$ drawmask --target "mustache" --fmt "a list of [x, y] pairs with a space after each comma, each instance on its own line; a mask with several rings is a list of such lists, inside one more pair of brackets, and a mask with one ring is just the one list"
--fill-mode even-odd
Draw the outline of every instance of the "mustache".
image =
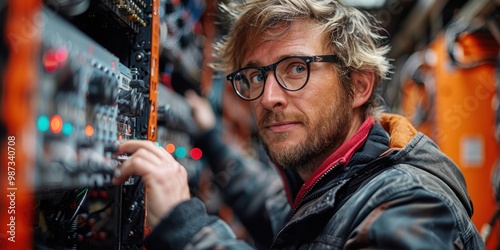
[[279, 112], [267, 111], [257, 122], [257, 127], [260, 129], [267, 127], [269, 124], [277, 122], [288, 121], [300, 122], [308, 125], [308, 121], [307, 117], [302, 114], [298, 113], [290, 113], [286, 114], [283, 112]]

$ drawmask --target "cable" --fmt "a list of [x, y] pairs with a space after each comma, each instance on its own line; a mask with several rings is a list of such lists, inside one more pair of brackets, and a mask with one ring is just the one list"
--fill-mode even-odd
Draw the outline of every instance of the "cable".
[[[88, 219], [92, 218], [98, 215], [107, 209], [112, 205], [114, 204], [114, 199], [111, 199], [104, 207], [91, 213], [88, 215]], [[78, 223], [78, 228], [79, 228], [85, 224], [87, 222], [85, 221]]]
[[500, 215], [500, 209], [497, 209], [490, 220], [489, 223], [483, 225], [483, 226], [480, 233], [484, 243], [486, 243], [490, 236], [496, 221]]
[[77, 198], [81, 196], [83, 193], [83, 196], [80, 201], [78, 205], [75, 210], [75, 211], [69, 220], [65, 223], [64, 228], [68, 227], [71, 222], [75, 220], [82, 205], [85, 201], [87, 197], [88, 192], [88, 188], [83, 190], [77, 195]]

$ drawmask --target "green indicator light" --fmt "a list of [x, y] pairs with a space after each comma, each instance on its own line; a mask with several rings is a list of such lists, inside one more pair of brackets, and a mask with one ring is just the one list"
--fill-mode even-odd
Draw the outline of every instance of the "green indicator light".
[[62, 133], [67, 136], [71, 134], [73, 130], [73, 128], [71, 124], [69, 123], [64, 123], [62, 129]]
[[49, 129], [50, 125], [49, 118], [46, 116], [42, 115], [38, 118], [37, 125], [38, 129], [42, 132], [47, 132]]
[[182, 147], [177, 147], [179, 148], [176, 148], [175, 152], [175, 156], [178, 158], [182, 158], [186, 157], [187, 152], [186, 148]]

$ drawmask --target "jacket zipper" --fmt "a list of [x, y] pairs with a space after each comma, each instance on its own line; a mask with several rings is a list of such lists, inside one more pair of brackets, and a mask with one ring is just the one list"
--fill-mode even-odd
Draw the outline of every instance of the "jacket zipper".
[[[295, 209], [293, 210], [295, 214], [304, 202], [305, 199], [310, 192], [325, 176], [338, 167], [344, 163], [340, 160], [339, 162], [329, 169], [317, 179], [309, 189], [305, 192], [303, 197], [300, 201]], [[283, 234], [283, 232], [292, 226], [296, 224], [300, 220], [294, 220], [294, 221], [287, 225], [279, 231], [270, 247], [273, 248], [277, 239], [279, 238], [279, 236]], [[394, 151], [390, 150], [389, 153], [381, 155], [382, 156], [378, 158], [371, 162], [371, 164], [377, 164], [385, 160], [386, 158], [387, 157], [383, 157]], [[361, 174], [357, 172], [353, 174], [352, 178], [359, 176]], [[324, 193], [320, 193], [320, 194], [314, 196], [309, 199], [313, 199], [323, 194]], [[282, 237], [287, 237], [285, 233]], [[370, 172], [370, 169], [369, 171], [366, 172]]]
[[[304, 202], [307, 196], [322, 179], [332, 171], [341, 165], [344, 164], [341, 160], [339, 162], [329, 169], [316, 180], [313, 184], [304, 194], [302, 198], [297, 205], [297, 207], [293, 209], [293, 210], [295, 214]], [[368, 165], [377, 165], [381, 162], [385, 160], [387, 158], [383, 156], [385, 156], [393, 152], [395, 150], [388, 150], [382, 155], [378, 158], [377, 158]], [[360, 175], [359, 171], [355, 173], [354, 173], [352, 177], [350, 178], [354, 178]], [[320, 196], [324, 193], [319, 193], [319, 194], [312, 196], [309, 200]], [[362, 174], [371, 173], [372, 169], [369, 169], [368, 171], [361, 173]]]
[[[303, 197], [300, 201], [295, 209], [294, 210], [293, 209], [294, 215], [304, 202], [304, 200], [310, 192], [317, 184], [320, 181], [333, 170], [343, 164], [343, 163], [344, 162], [340, 161], [339, 162], [329, 169], [317, 179], [309, 189], [304, 193]], [[283, 232], [297, 223], [298, 223], [298, 220], [295, 220], [281, 229], [276, 236], [271, 245], [271, 249], [273, 248], [276, 243], [276, 241]], [[287, 237], [285, 233], [282, 237]]]
[[[295, 214], [304, 202], [307, 196], [322, 179], [332, 171], [343, 164], [343, 163], [344, 162], [340, 161], [332, 167], [330, 168], [318, 178], [304, 194], [303, 196], [297, 205], [293, 210]], [[319, 194], [312, 197], [311, 198], [313, 199], [323, 194]]]

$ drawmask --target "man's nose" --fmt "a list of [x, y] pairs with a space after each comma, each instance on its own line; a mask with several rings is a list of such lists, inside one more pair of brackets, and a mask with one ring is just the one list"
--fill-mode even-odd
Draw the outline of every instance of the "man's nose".
[[286, 90], [280, 86], [280, 84], [277, 80], [273, 72], [267, 72], [266, 79], [264, 86], [264, 90], [260, 99], [261, 104], [267, 109], [272, 109], [278, 107], [284, 108], [286, 105]]

